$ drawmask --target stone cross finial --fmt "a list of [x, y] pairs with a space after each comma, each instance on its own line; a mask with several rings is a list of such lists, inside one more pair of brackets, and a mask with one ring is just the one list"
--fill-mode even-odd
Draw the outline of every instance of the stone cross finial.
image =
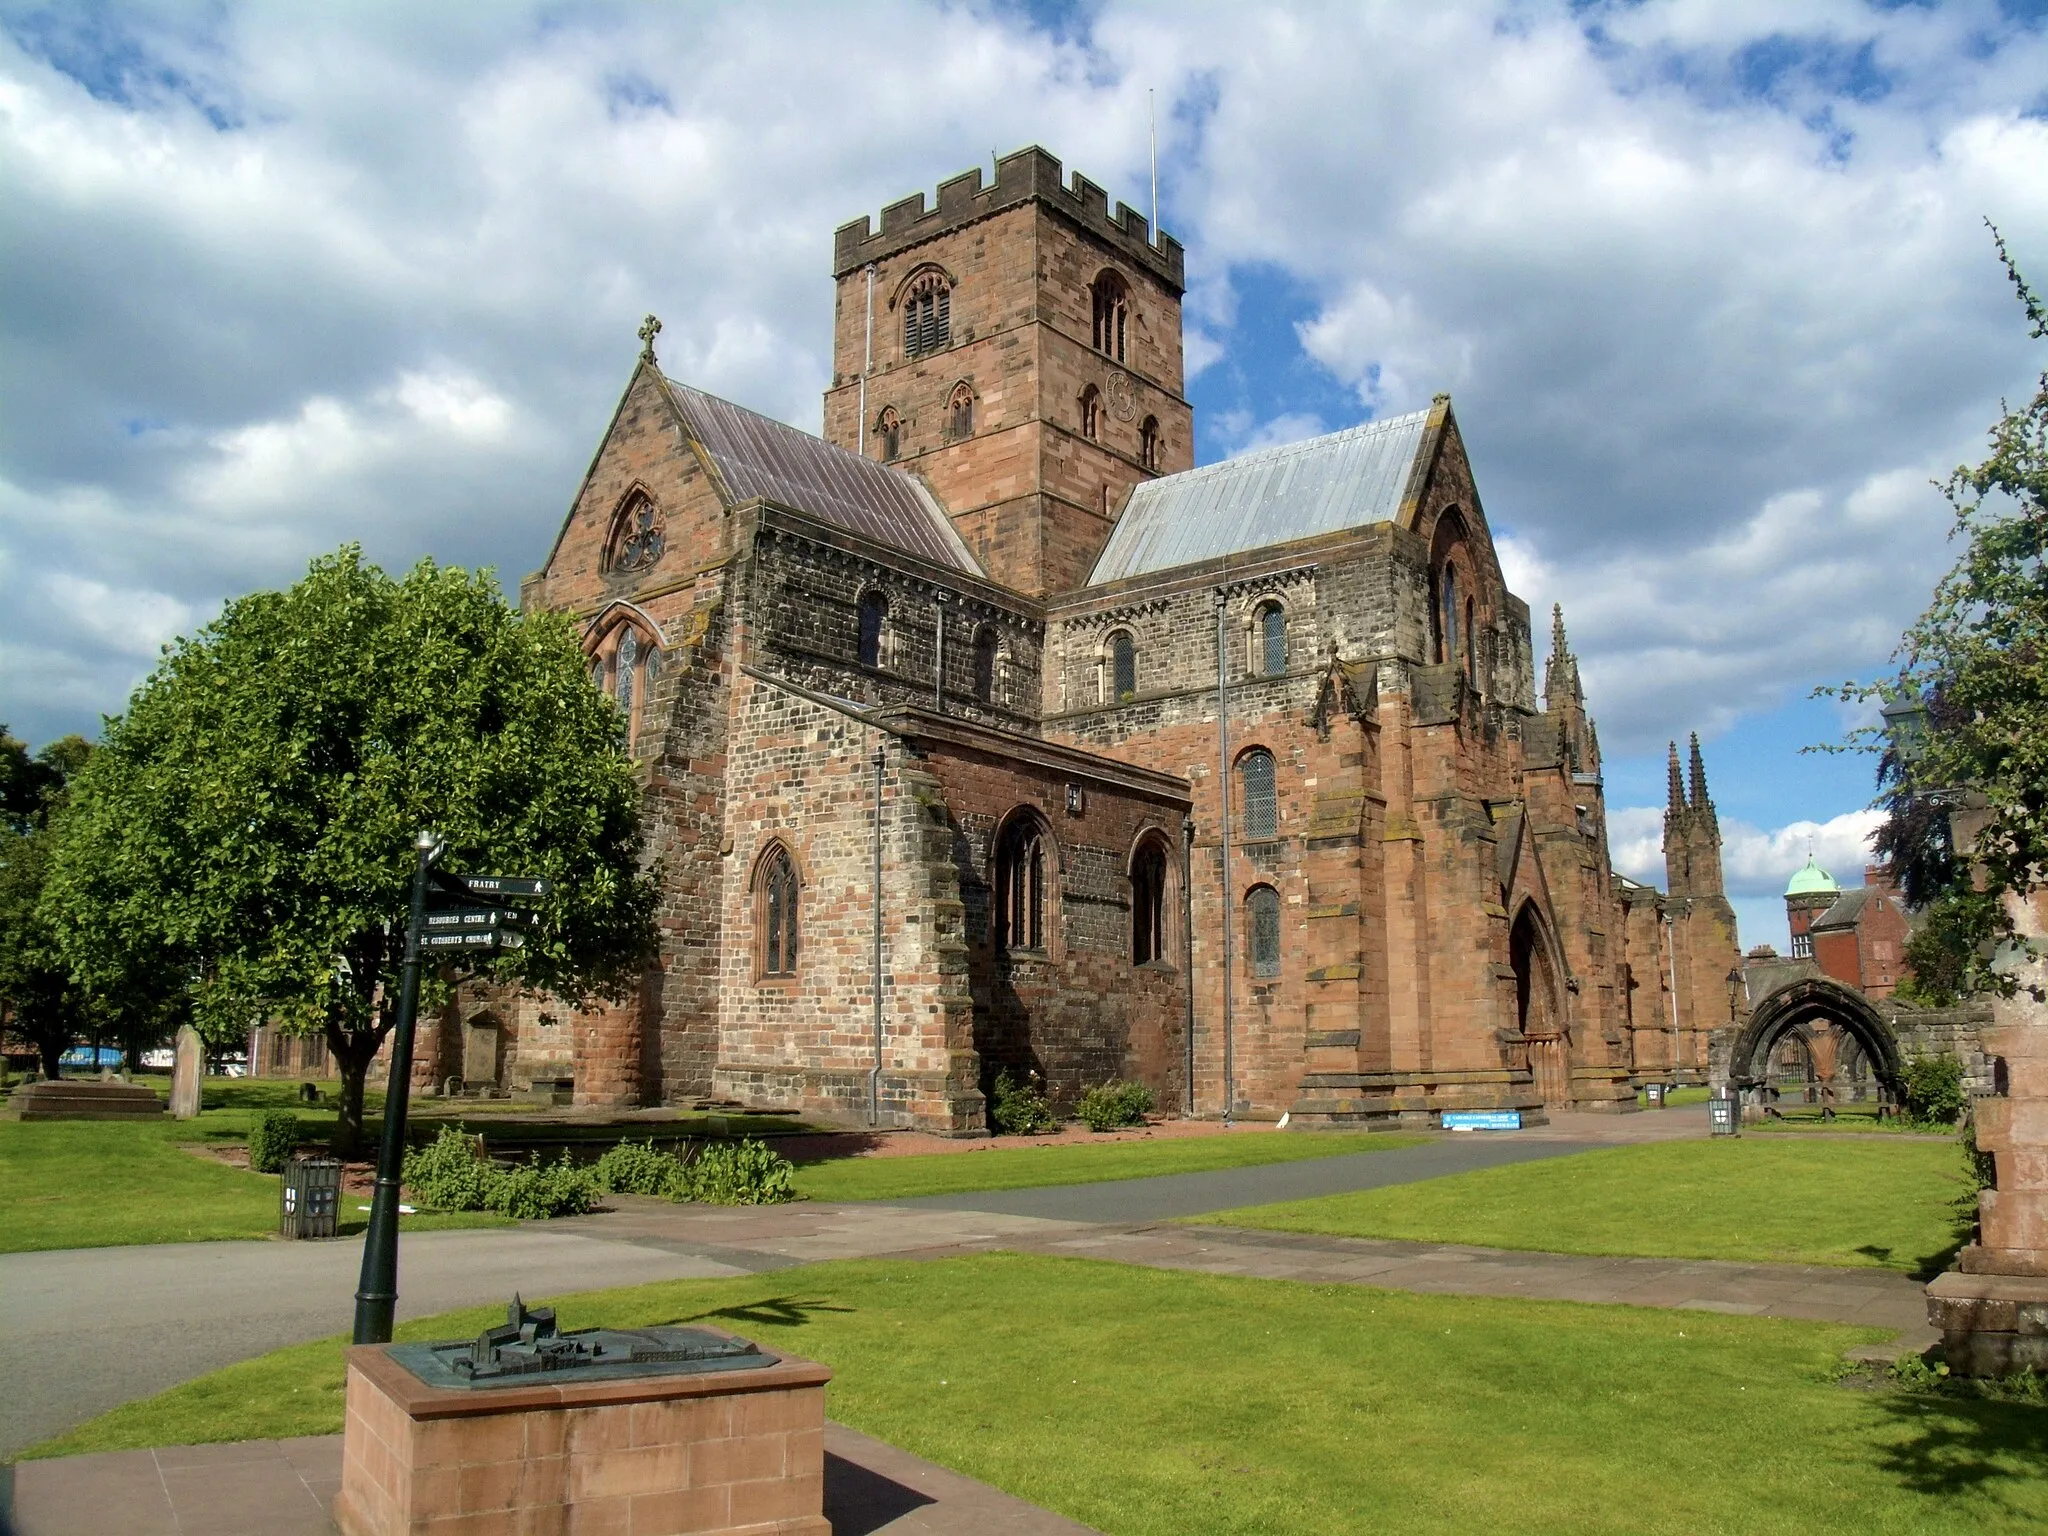
[[654, 341], [663, 328], [662, 322], [651, 312], [644, 319], [637, 333], [644, 344], [640, 355], [642, 361], [651, 364], [656, 361]]

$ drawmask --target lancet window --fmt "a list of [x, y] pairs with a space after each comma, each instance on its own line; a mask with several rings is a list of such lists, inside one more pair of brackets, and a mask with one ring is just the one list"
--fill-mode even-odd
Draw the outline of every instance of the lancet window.
[[904, 345], [906, 356], [917, 357], [944, 350], [950, 346], [950, 283], [938, 271], [928, 271], [914, 280], [905, 296], [903, 308]]
[[1036, 951], [1046, 949], [1046, 921], [1048, 862], [1045, 832], [1034, 818], [1021, 814], [1005, 828], [997, 849], [995, 877], [996, 933], [998, 946], [1005, 951]]
[[1238, 771], [1242, 792], [1242, 835], [1247, 841], [1268, 840], [1278, 836], [1276, 765], [1271, 753], [1261, 747], [1248, 752], [1239, 760]]
[[1279, 894], [1273, 887], [1261, 885], [1253, 888], [1246, 899], [1248, 942], [1252, 972], [1255, 979], [1277, 978], [1281, 971], [1281, 911]]
[[760, 938], [759, 971], [763, 977], [791, 976], [796, 972], [799, 938], [798, 908], [799, 886], [794, 864], [786, 848], [777, 843], [762, 862], [757, 883], [757, 921]]

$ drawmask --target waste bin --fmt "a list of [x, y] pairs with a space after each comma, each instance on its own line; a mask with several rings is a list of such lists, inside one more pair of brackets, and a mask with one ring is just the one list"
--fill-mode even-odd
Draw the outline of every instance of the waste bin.
[[290, 1239], [318, 1239], [335, 1237], [341, 1188], [342, 1164], [337, 1158], [295, 1157], [285, 1165], [281, 1184], [280, 1234]]
[[1653, 1108], [1662, 1108], [1664, 1104], [1666, 1095], [1666, 1086], [1660, 1082], [1653, 1081], [1644, 1084], [1648, 1107]]
[[1716, 1136], [1740, 1136], [1739, 1100], [1732, 1092], [1718, 1092], [1710, 1097], [1709, 1104], [1711, 1135]]

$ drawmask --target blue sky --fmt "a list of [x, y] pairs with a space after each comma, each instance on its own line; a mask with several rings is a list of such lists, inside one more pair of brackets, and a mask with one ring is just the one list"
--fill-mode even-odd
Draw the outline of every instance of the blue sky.
[[1638, 4], [1198, 6], [1082, 4], [348, 6], [0, 4], [0, 718], [36, 742], [117, 709], [165, 640], [204, 621], [228, 594], [289, 581], [312, 555], [353, 537], [390, 566], [428, 555], [520, 573], [539, 562], [631, 361], [643, 312], [664, 316], [663, 363], [674, 375], [813, 429], [828, 366], [830, 229], [1006, 149], [1037, 141], [1135, 206], [1147, 202], [1146, 91], [1158, 102], [1163, 223], [1188, 246], [1187, 339], [1202, 461], [1453, 397], [1511, 582], [1540, 614], [1562, 601], [1603, 736], [1618, 863], [1654, 880], [1665, 740], [1701, 731], [1747, 942], [1784, 939], [1777, 891], [1809, 840], [1849, 879], [1862, 859], [1868, 762], [1799, 754], [1846, 723], [1813, 685], [1876, 673], [1948, 559], [1946, 510], [1929, 482], [1978, 451], [2001, 396], [2019, 396], [2040, 372], [1982, 224], [1995, 217], [2024, 266], [2048, 274], [2048, 5], [1647, 0]]

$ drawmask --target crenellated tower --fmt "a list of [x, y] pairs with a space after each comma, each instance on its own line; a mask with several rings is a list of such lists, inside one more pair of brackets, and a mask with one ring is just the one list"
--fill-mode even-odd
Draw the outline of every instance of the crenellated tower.
[[904, 466], [927, 481], [990, 576], [1034, 597], [1083, 585], [1133, 485], [1193, 466], [1192, 410], [1184, 396], [1181, 308], [1185, 264], [1181, 246], [1124, 203], [1111, 215], [1105, 191], [1076, 172], [1065, 185], [1059, 160], [1035, 146], [1001, 158], [991, 187], [976, 169], [940, 184], [936, 209], [920, 193], [883, 208], [879, 232], [865, 216], [836, 230], [834, 378], [825, 398], [825, 437], [837, 445]]

